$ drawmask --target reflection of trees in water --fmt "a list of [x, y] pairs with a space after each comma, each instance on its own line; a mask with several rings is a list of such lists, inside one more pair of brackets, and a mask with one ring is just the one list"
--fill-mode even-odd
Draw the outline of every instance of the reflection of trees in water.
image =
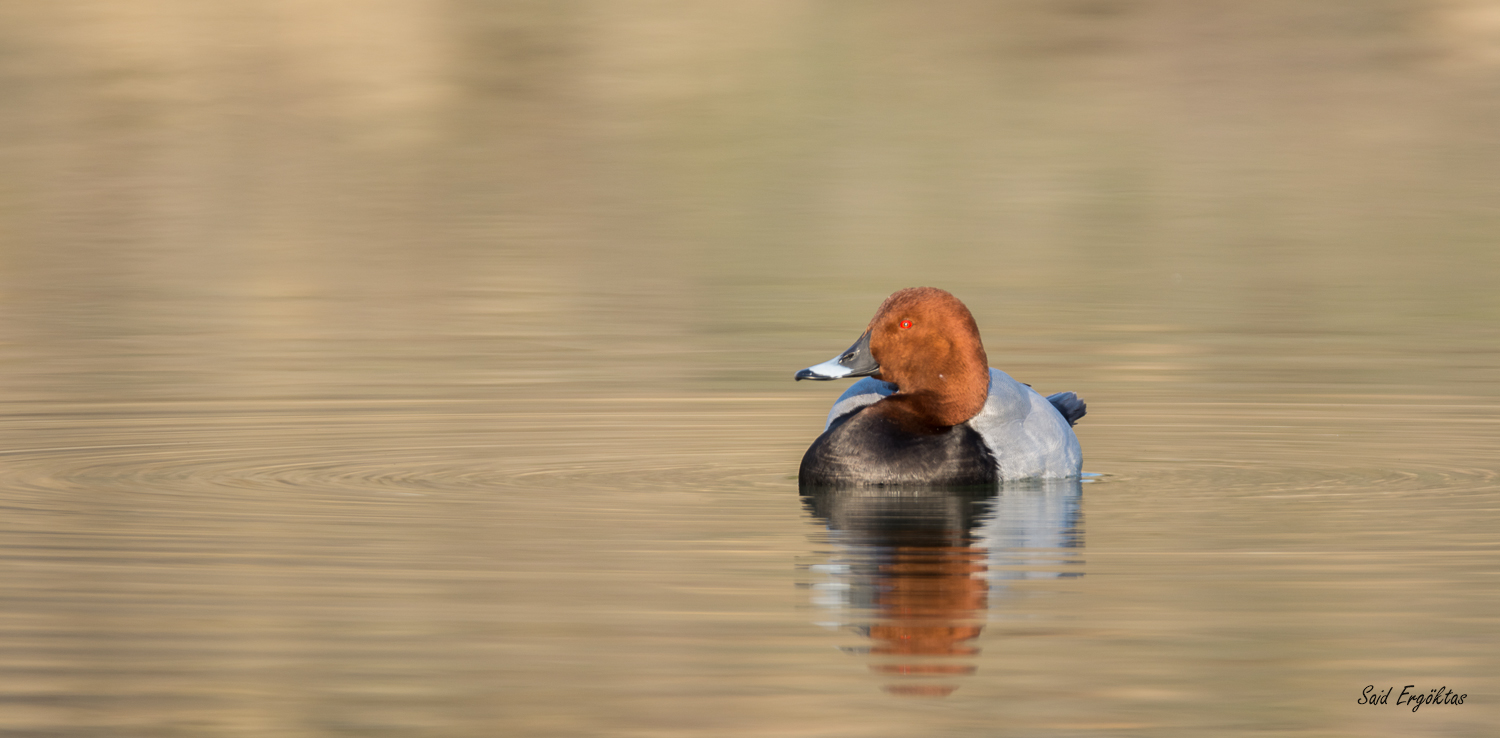
[[1056, 570], [1059, 565], [1077, 563], [1071, 555], [1060, 557], [1057, 550], [1083, 547], [1079, 505], [1080, 483], [1071, 481], [1009, 486], [999, 491], [905, 490], [860, 489], [816, 491], [803, 496], [812, 514], [826, 525], [833, 548], [826, 563], [810, 567], [825, 579], [812, 585], [814, 604], [835, 612], [837, 619], [824, 625], [845, 628], [871, 639], [869, 647], [844, 649], [871, 656], [870, 671], [891, 678], [883, 687], [887, 692], [917, 696], [945, 696], [958, 688], [957, 678], [976, 672], [972, 659], [981, 652], [974, 642], [983, 630], [992, 601], [1008, 596], [1005, 580], [1053, 578], [1077, 574]]

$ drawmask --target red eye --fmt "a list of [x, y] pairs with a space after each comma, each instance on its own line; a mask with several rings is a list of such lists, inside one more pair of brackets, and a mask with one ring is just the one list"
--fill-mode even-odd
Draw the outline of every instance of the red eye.
[[913, 323], [911, 320], [902, 320], [899, 324], [900, 329], [908, 329], [912, 327]]

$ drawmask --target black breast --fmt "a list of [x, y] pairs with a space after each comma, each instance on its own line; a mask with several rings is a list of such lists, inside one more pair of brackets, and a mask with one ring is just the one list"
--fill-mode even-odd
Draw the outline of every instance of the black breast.
[[838, 420], [813, 443], [802, 459], [798, 485], [804, 490], [819, 488], [859, 486], [910, 486], [993, 487], [999, 483], [997, 464], [978, 433], [965, 424], [941, 428], [908, 428], [877, 412], [865, 409]]

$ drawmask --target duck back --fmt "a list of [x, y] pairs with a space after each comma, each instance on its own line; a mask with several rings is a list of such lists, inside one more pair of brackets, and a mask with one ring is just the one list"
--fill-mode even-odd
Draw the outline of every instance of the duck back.
[[1001, 371], [991, 368], [989, 393], [984, 408], [965, 424], [978, 433], [996, 460], [1000, 477], [1004, 479], [1063, 478], [1080, 476], [1082, 456], [1081, 448], [1069, 421], [1050, 400]]

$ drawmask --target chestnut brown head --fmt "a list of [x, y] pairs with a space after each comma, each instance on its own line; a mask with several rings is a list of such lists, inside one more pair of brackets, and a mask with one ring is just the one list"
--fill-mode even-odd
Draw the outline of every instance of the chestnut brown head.
[[[983, 405], [988, 389], [988, 362], [975, 320], [965, 305], [950, 293], [936, 288], [920, 287], [902, 290], [891, 295], [880, 307], [868, 327], [872, 356], [880, 368], [877, 378], [896, 384], [902, 393], [934, 393], [946, 411], [941, 413], [945, 426], [961, 422], [976, 414]], [[953, 421], [955, 414], [963, 416]]]

